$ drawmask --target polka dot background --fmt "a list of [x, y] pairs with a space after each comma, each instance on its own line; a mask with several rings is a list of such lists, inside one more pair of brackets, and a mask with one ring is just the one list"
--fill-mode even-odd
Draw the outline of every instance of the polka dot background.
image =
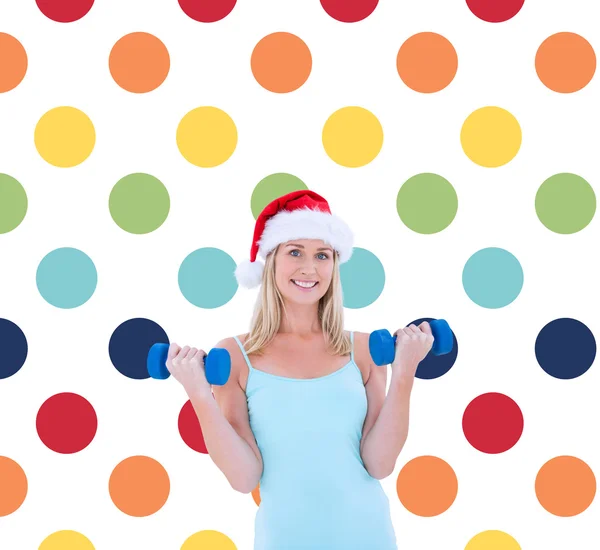
[[238, 288], [233, 271], [249, 255], [255, 219], [269, 201], [297, 189], [321, 192], [357, 234], [353, 258], [341, 267], [347, 329], [366, 332], [444, 318], [455, 333], [452, 353], [422, 360], [412, 396], [409, 436], [392, 475], [380, 482], [388, 495], [399, 548], [483, 550], [591, 548], [597, 536], [599, 463], [595, 430], [600, 411], [598, 361], [598, 173], [594, 114], [598, 110], [597, 54], [600, 38], [590, 2], [540, 4], [528, 0], [395, 2], [371, 0], [303, 2], [213, 0], [146, 3], [122, 2], [39, 0], [0, 4], [0, 490], [0, 547], [47, 550], [89, 550], [121, 547], [232, 550], [252, 549], [255, 515], [261, 501], [259, 484], [250, 494], [235, 493], [209, 456], [201, 425], [184, 390], [176, 381], [151, 379], [145, 362], [152, 344], [175, 342], [210, 350], [219, 339], [246, 332], [257, 292]]

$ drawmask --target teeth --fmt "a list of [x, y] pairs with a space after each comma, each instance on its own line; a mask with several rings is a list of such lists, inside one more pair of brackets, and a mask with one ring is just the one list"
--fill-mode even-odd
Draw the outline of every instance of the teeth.
[[294, 284], [295, 284], [304, 288], [311, 288], [316, 285], [316, 282], [310, 283], [306, 283], [300, 282], [293, 280]]

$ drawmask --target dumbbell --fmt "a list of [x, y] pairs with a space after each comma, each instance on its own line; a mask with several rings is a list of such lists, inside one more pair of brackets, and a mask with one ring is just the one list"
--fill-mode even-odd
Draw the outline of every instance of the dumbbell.
[[[224, 348], [212, 348], [204, 359], [206, 377], [209, 384], [220, 386], [225, 385], [229, 378], [231, 369], [231, 359], [228, 350]], [[155, 379], [165, 380], [169, 377], [170, 373], [166, 366], [170, 344], [164, 343], [154, 343], [150, 349], [147, 358], [147, 369], [150, 376]]]
[[[387, 329], [380, 329], [371, 333], [369, 339], [369, 348], [371, 356], [375, 364], [379, 366], [390, 364], [393, 362], [395, 355], [395, 347], [397, 336], [392, 336]], [[438, 319], [429, 322], [434, 337], [434, 341], [431, 352], [435, 356], [447, 354], [452, 350], [453, 344], [453, 334], [447, 322], [442, 319]]]

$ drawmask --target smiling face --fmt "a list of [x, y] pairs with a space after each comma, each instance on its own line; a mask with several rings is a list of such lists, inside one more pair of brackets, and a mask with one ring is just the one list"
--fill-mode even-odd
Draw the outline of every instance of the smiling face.
[[275, 259], [275, 275], [276, 283], [283, 297], [291, 302], [310, 303], [318, 302], [326, 293], [331, 283], [334, 263], [333, 256], [334, 252], [331, 246], [321, 240], [313, 239], [298, 239], [280, 244]]

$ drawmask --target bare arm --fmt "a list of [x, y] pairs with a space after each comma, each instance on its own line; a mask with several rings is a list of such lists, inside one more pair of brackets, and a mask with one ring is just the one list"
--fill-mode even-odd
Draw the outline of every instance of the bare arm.
[[360, 446], [361, 457], [366, 468], [370, 475], [377, 479], [383, 479], [392, 474], [398, 457], [407, 439], [409, 424], [409, 412], [411, 388], [411, 384], [402, 384], [399, 380], [392, 377], [389, 389], [386, 396], [387, 376], [387, 366], [378, 366], [373, 363], [368, 347], [369, 334], [355, 331], [355, 349], [356, 359], [368, 370], [369, 374], [365, 388], [368, 402], [368, 409], [363, 428]]
[[243, 493], [249, 493], [258, 485], [263, 469], [262, 457], [250, 426], [245, 392], [238, 382], [243, 357], [235, 341], [230, 337], [217, 343], [215, 347], [227, 348], [231, 357], [231, 374], [226, 384], [222, 386], [212, 386], [214, 398], [209, 394], [190, 396], [190, 400], [199, 420], [207, 449], [212, 460], [227, 478], [233, 489]]
[[[372, 476], [378, 479], [382, 479], [392, 474], [398, 457], [407, 439], [409, 427], [409, 417], [411, 386], [409, 383], [403, 383], [392, 378], [389, 390], [378, 415], [372, 427], [364, 439], [361, 447], [363, 460], [367, 469]], [[375, 366], [376, 369], [384, 369], [388, 366], [379, 367]], [[382, 389], [385, 393], [385, 385]]]

